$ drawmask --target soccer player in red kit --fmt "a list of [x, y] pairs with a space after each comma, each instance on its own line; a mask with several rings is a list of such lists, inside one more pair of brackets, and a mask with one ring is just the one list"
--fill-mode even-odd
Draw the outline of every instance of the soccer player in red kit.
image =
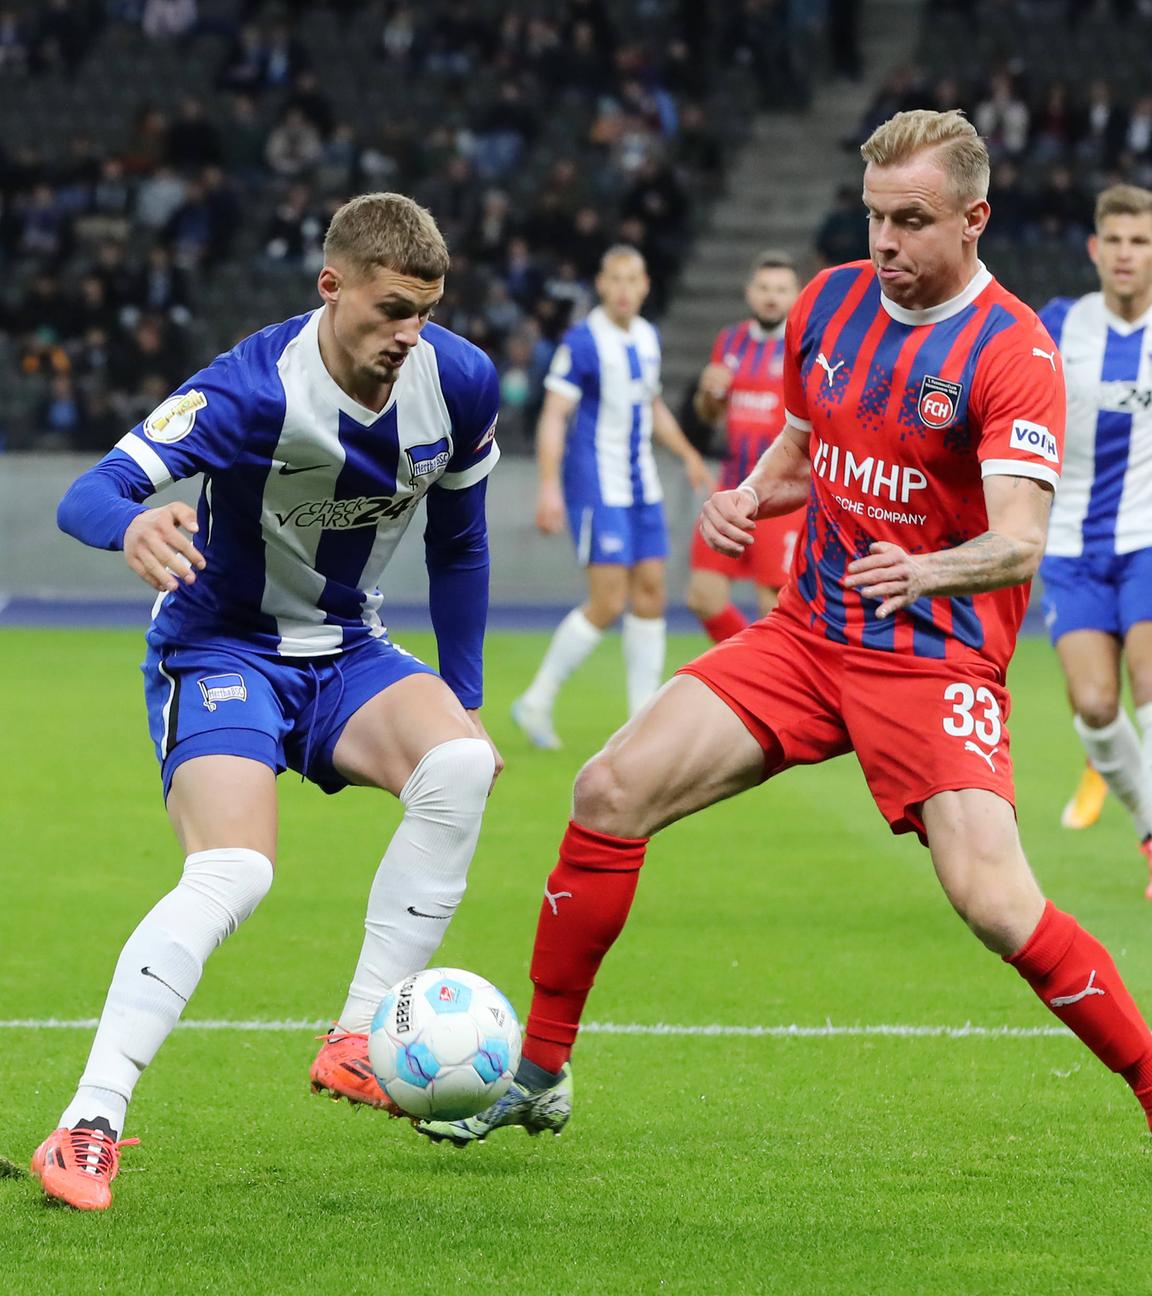
[[575, 786], [573, 816], [545, 890], [531, 966], [534, 989], [521, 1067], [505, 1098], [471, 1120], [425, 1126], [424, 1133], [464, 1144], [506, 1124], [558, 1130], [572, 1110], [570, 1053], [595, 972], [626, 921], [651, 833], [786, 769], [854, 750], [878, 807], [894, 832], [915, 831], [927, 846], [947, 898], [979, 939], [1018, 971], [1048, 1007], [1106, 1066], [1123, 1076], [1148, 1114], [1152, 1109], [1152, 1036], [1106, 948], [1041, 893], [1021, 848], [1014, 812], [1005, 672], [1045, 541], [1047, 518], [1059, 467], [1065, 409], [1060, 362], [1033, 312], [1003, 289], [977, 259], [977, 244], [989, 218], [987, 149], [960, 112], [901, 112], [877, 129], [862, 148], [871, 260], [832, 268], [807, 285], [789, 318], [784, 361], [788, 426], [741, 486], [714, 494], [701, 511], [701, 532], [718, 551], [736, 554], [750, 542], [755, 520], [807, 505], [805, 532], [790, 580], [774, 613], [690, 663], [582, 769]]
[[[722, 330], [715, 340], [710, 361], [701, 374], [693, 402], [696, 413], [707, 424], [723, 423], [728, 444], [721, 475], [721, 489], [730, 489], [741, 483], [784, 427], [784, 322], [799, 292], [799, 278], [792, 260], [784, 253], [764, 252], [757, 259], [745, 287], [745, 298], [753, 317]], [[785, 583], [803, 522], [803, 510], [757, 522], [754, 543], [732, 557], [710, 547], [698, 530], [693, 538], [687, 603], [716, 643], [746, 628], [746, 618], [731, 601], [731, 582], [746, 579], [755, 583], [760, 616], [768, 615]]]

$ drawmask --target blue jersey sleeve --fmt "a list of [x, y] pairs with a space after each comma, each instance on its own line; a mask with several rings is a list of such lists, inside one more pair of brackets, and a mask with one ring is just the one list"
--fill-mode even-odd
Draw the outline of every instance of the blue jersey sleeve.
[[1076, 303], [1074, 298], [1053, 298], [1037, 314], [1043, 326], [1055, 344], [1059, 348], [1062, 342], [1062, 335], [1066, 318], [1071, 308]]
[[203, 472], [213, 472], [229, 467], [237, 458], [243, 446], [246, 429], [246, 412], [252, 403], [246, 362], [238, 349], [222, 355], [189, 379], [116, 444], [118, 449], [134, 461], [157, 490], [174, 481]]
[[439, 482], [427, 494], [426, 563], [429, 575], [430, 613], [437, 642], [440, 673], [466, 709], [479, 709], [483, 700], [483, 646], [489, 598], [489, 554], [485, 512], [486, 478], [461, 489], [445, 489]]
[[61, 530], [88, 545], [107, 550], [122, 550], [124, 535], [131, 521], [147, 508], [143, 502], [156, 490], [151, 481], [134, 461], [120, 450], [114, 449], [74, 482], [57, 507], [57, 523]]
[[495, 437], [500, 400], [500, 384], [495, 366], [489, 357], [477, 348], [472, 348], [471, 362], [462, 381], [445, 387], [444, 393], [452, 423], [453, 454], [438, 481], [440, 487], [452, 491], [466, 489], [486, 477], [500, 459]]
[[594, 399], [599, 394], [599, 362], [594, 339], [590, 328], [584, 323], [567, 331], [553, 357], [544, 385], [546, 389], [578, 402], [584, 395]]

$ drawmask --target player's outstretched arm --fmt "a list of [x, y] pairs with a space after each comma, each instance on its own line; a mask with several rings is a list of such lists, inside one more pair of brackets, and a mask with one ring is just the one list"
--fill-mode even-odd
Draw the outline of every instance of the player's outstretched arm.
[[974, 594], [1020, 584], [1033, 578], [1043, 555], [1053, 491], [1048, 483], [1029, 477], [993, 475], [984, 480], [984, 490], [989, 530], [955, 548], [914, 556], [891, 542], [873, 543], [867, 556], [848, 565], [845, 587], [860, 590], [864, 596], [882, 600], [876, 614], [880, 619], [924, 597]]
[[535, 520], [537, 528], [544, 534], [559, 534], [564, 528], [565, 513], [560, 477], [569, 421], [578, 403], [577, 399], [560, 392], [550, 390], [546, 392], [536, 431], [536, 451], [538, 474], [538, 491]]

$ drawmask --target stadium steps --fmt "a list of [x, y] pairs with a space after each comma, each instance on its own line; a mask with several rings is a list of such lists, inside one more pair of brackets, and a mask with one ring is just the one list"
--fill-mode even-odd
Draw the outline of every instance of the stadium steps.
[[863, 7], [862, 42], [868, 77], [862, 82], [828, 81], [821, 85], [808, 113], [762, 113], [754, 120], [749, 137], [735, 161], [724, 197], [716, 204], [680, 280], [671, 310], [662, 322], [665, 385], [673, 410], [696, 379], [717, 330], [738, 317], [742, 308], [741, 283], [756, 254], [768, 247], [790, 252], [804, 265], [810, 258], [813, 233], [832, 201], [837, 184], [860, 181], [859, 156], [842, 148], [841, 139], [852, 134], [872, 96], [872, 87], [891, 67], [910, 60], [918, 34], [921, 0], [876, 0]]

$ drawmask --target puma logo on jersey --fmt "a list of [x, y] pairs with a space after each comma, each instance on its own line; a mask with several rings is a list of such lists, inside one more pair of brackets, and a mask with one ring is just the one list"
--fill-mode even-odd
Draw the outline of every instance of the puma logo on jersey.
[[844, 360], [839, 361], [835, 366], [831, 366], [823, 352], [819, 352], [816, 358], [816, 363], [820, 365], [826, 372], [828, 379], [828, 386], [831, 388], [834, 384], [835, 375], [839, 368], [845, 364]]
[[1048, 352], [1036, 347], [1032, 347], [1032, 357], [1041, 358], [1048, 360], [1054, 373], [1056, 371], [1055, 358], [1055, 350]]

